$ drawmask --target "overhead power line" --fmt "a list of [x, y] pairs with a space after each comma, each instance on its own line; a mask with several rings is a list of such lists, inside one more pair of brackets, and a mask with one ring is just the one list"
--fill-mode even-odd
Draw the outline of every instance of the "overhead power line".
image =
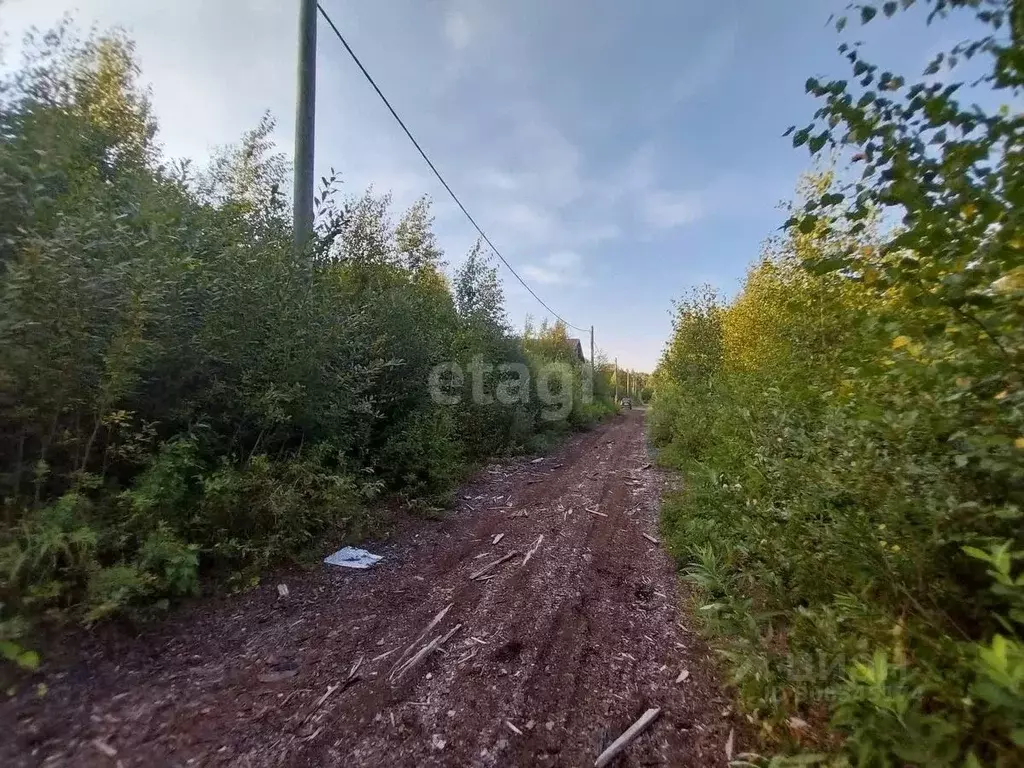
[[549, 312], [568, 327], [583, 332], [591, 330], [572, 325], [546, 304], [507, 261], [469, 212], [433, 163], [350, 46], [323, 6], [318, 3], [317, 8], [345, 49], [429, 167], [462, 212], [493, 252], [530, 294]]

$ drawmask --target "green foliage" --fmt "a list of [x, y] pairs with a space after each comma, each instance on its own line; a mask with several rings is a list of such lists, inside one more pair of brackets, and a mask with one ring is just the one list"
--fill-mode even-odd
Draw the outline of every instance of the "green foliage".
[[[679, 305], [673, 337], [657, 373], [652, 433], [666, 462], [687, 472], [688, 485], [664, 504], [665, 535], [703, 599], [700, 614], [720, 646], [743, 704], [777, 751], [810, 755], [835, 766], [1019, 766], [1024, 752], [1024, 692], [1021, 687], [1024, 481], [1024, 251], [1021, 230], [1021, 116], [1005, 109], [991, 114], [957, 102], [959, 86], [925, 80], [913, 85], [864, 61], [860, 47], [842, 44], [855, 78], [825, 83], [810, 79], [806, 88], [824, 102], [811, 125], [793, 132], [793, 143], [817, 153], [848, 147], [862, 174], [830, 173], [807, 180], [783, 237], [749, 273], [742, 292], [728, 304], [705, 292]], [[1019, 98], [1022, 71], [1021, 14], [1009, 2], [931, 2], [933, 19], [971, 12], [992, 34], [959, 45], [938, 64], [975, 56], [992, 64], [983, 85]], [[899, 11], [890, 3], [857, 8], [864, 24]]]
[[138, 557], [138, 565], [145, 571], [156, 575], [160, 592], [174, 596], [182, 596], [196, 593], [198, 589], [198, 546], [186, 544], [165, 525], [161, 525], [147, 535], [139, 550]]
[[337, 172], [318, 191], [316, 236], [305, 253], [294, 252], [287, 199], [289, 163], [275, 151], [269, 115], [203, 169], [160, 158], [148, 93], [140, 88], [132, 43], [119, 34], [81, 39], [66, 25], [28, 40], [26, 61], [0, 84], [0, 420], [4, 425], [0, 439], [0, 652], [26, 668], [39, 662], [28, 650], [32, 619], [97, 621], [122, 612], [135, 613], [197, 591], [201, 573], [253, 579], [262, 566], [372, 533], [376, 521], [367, 505], [384, 492], [427, 504], [445, 499], [466, 471], [489, 456], [522, 451], [605, 414], [605, 402], [582, 403], [585, 366], [568, 362], [574, 407], [558, 421], [545, 420], [535, 397], [509, 402], [495, 398], [503, 373], [485, 375], [480, 399], [467, 381], [460, 406], [435, 403], [427, 382], [439, 364], [520, 363], [535, 371], [569, 353], [563, 334], [522, 339], [508, 328], [498, 276], [480, 247], [474, 248], [450, 287], [426, 198], [393, 220], [390, 195], [340, 196]]
[[131, 565], [115, 565], [100, 568], [91, 574], [88, 584], [88, 608], [84, 617], [85, 623], [91, 623], [124, 611], [133, 605], [146, 599], [152, 593], [154, 578], [150, 575]]

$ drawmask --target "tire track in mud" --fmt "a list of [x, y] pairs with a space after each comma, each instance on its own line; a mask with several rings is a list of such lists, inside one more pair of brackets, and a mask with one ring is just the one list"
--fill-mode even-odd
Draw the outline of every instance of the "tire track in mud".
[[[18, 742], [6, 765], [114, 765], [113, 760], [96, 749], [94, 738], [115, 749], [121, 765], [372, 766], [586, 766], [649, 706], [661, 706], [663, 716], [629, 748], [617, 765], [725, 766], [725, 744], [732, 727], [703, 645], [681, 617], [675, 572], [666, 554], [642, 536], [656, 533], [657, 505], [665, 478], [647, 463], [642, 414], [634, 411], [573, 439], [547, 459], [492, 466], [462, 490], [456, 511], [443, 522], [409, 524], [391, 544], [367, 545], [386, 559], [372, 571], [355, 573], [326, 568], [288, 576], [291, 598], [277, 601], [272, 583], [247, 595], [210, 604], [153, 634], [98, 648], [73, 674], [51, 684], [49, 706], [0, 704], [0, 728], [11, 718]], [[463, 624], [445, 647], [393, 686], [386, 679], [395, 660], [444, 606], [454, 605], [431, 637]], [[525, 567], [521, 555], [495, 568], [488, 581], [469, 581], [469, 574], [513, 549], [523, 554], [543, 535], [543, 541]], [[358, 681], [343, 683], [359, 658]], [[685, 683], [674, 683], [681, 668], [691, 673]]]

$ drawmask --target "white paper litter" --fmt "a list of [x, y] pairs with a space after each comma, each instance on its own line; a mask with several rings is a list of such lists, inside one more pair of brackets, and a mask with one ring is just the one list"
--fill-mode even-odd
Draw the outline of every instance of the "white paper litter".
[[361, 549], [350, 547], [344, 547], [324, 559], [325, 564], [357, 569], [366, 569], [380, 561], [382, 557]]

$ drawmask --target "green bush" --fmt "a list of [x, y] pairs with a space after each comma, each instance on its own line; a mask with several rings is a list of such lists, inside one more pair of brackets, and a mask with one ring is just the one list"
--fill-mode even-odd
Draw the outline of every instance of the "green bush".
[[[536, 402], [472, 402], [450, 407], [432, 402], [428, 382], [436, 365], [474, 361], [539, 365], [572, 357], [562, 325], [521, 336], [508, 327], [497, 272], [479, 245], [449, 281], [425, 198], [395, 219], [389, 195], [341, 196], [336, 172], [318, 190], [316, 234], [306, 251], [295, 252], [287, 199], [288, 162], [274, 151], [269, 116], [204, 168], [160, 157], [156, 125], [130, 41], [119, 34], [79, 38], [69, 22], [50, 33], [29, 38], [25, 64], [0, 82], [0, 422], [0, 629], [3, 656], [29, 667], [31, 622], [40, 617], [91, 622], [197, 592], [200, 574], [233, 575], [250, 584], [260, 568], [373, 532], [375, 521], [368, 504], [383, 493], [429, 504], [444, 500], [469, 469], [489, 457], [519, 452], [601, 415], [601, 406], [578, 406], [566, 420], [545, 422]], [[575, 360], [566, 363], [579, 395], [586, 368]], [[492, 374], [483, 387], [492, 396], [501, 379]]]
[[[907, 83], [864, 62], [855, 46], [844, 45], [861, 83], [808, 81], [807, 90], [825, 101], [813, 125], [794, 133], [794, 143], [822, 152], [828, 141], [854, 150], [865, 171], [844, 186], [842, 173], [809, 177], [782, 237], [749, 272], [741, 293], [728, 303], [705, 291], [679, 304], [671, 341], [656, 373], [652, 433], [663, 461], [686, 472], [686, 487], [665, 501], [662, 523], [666, 539], [701, 596], [697, 608], [727, 663], [741, 701], [773, 750], [836, 766], [1024, 766], [1024, 690], [1021, 686], [1024, 487], [1024, 262], [1020, 224], [1020, 115], [960, 107], [953, 88]], [[1020, 18], [1007, 3], [935, 3], [935, 18], [976, 11], [982, 24], [1011, 26], [1010, 38], [986, 37], [972, 50], [992, 64], [988, 85], [1020, 95]], [[898, 207], [901, 223], [886, 231], [887, 210]]]

